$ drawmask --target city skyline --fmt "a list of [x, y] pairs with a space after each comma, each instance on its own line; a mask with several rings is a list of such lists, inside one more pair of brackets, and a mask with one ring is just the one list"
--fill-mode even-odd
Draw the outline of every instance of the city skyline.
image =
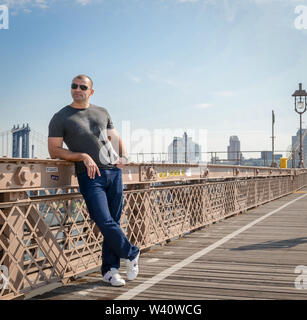
[[201, 146], [193, 141], [192, 137], [189, 137], [185, 131], [182, 137], [176, 137], [178, 136], [173, 137], [173, 141], [169, 144], [168, 149], [168, 161], [174, 163], [197, 163], [201, 161], [202, 161], [201, 156], [202, 155]]
[[[115, 0], [111, 2], [94, 0], [90, 1], [73, 0], [61, 1], [6, 1], [0, 0], [0, 4], [8, 4], [10, 17], [8, 30], [0, 30], [2, 49], [0, 53], [2, 74], [0, 81], [1, 88], [0, 107], [3, 115], [0, 120], [1, 132], [9, 129], [18, 123], [29, 123], [32, 128], [46, 136], [49, 121], [54, 113], [71, 102], [69, 86], [72, 77], [81, 72], [93, 77], [95, 93], [91, 100], [93, 104], [104, 106], [109, 110], [117, 129], [121, 132], [123, 121], [130, 121], [132, 130], [148, 129], [151, 133], [159, 129], [182, 130], [181, 136], [186, 130], [207, 130], [207, 151], [227, 151], [228, 137], [233, 135], [240, 136], [241, 150], [271, 150], [271, 111], [275, 110], [275, 150], [287, 150], [291, 143], [291, 138], [299, 126], [298, 116], [294, 111], [292, 95], [301, 81], [307, 89], [307, 79], [304, 73], [307, 63], [303, 56], [306, 50], [306, 30], [296, 28], [294, 22], [298, 15], [295, 10], [298, 4], [307, 6], [307, 1], [252, 0], [244, 1], [180, 1], [175, 0], [129, 1]], [[82, 25], [76, 23], [68, 24], [74, 21], [85, 21]]]
[[[184, 132], [183, 136], [173, 135], [171, 131], [157, 131], [153, 137], [146, 137], [149, 131], [144, 130], [127, 133], [130, 129], [126, 122], [124, 130], [126, 130], [124, 137], [126, 138], [130, 160], [139, 162], [138, 160], [163, 162], [168, 161], [172, 163], [177, 161], [173, 161], [172, 154], [179, 154], [176, 156], [179, 163], [186, 162], [185, 157], [185, 152], [188, 157], [187, 162], [210, 162], [214, 163], [219, 162], [223, 163], [242, 164], [246, 161], [263, 160], [268, 161], [272, 160], [272, 151], [259, 149], [251, 150], [242, 150], [240, 146], [241, 141], [238, 136], [228, 136], [229, 145], [226, 150], [208, 150], [206, 145], [200, 145], [193, 140], [200, 141], [202, 137], [206, 138], [206, 132], [200, 132], [196, 133], [190, 130], [191, 136]], [[0, 132], [0, 156], [11, 157], [19, 157], [23, 154], [28, 154], [22, 157], [29, 157], [50, 158], [46, 142], [48, 138], [30, 127], [28, 123], [21, 124], [14, 125], [11, 129], [4, 132]], [[292, 135], [292, 150], [275, 150], [275, 160], [278, 161], [280, 157], [288, 157], [290, 161], [293, 157], [289, 153], [295, 149], [295, 158], [297, 163], [299, 156], [299, 129], [294, 137]], [[306, 162], [306, 140], [307, 129], [303, 129], [303, 142], [304, 162]], [[145, 136], [144, 142], [148, 147], [146, 151], [141, 147], [139, 139], [141, 135]], [[157, 148], [159, 139], [163, 140], [161, 144], [166, 146], [165, 150], [153, 149]], [[176, 140], [177, 144], [176, 151], [172, 149]], [[185, 140], [187, 140], [187, 151], [185, 148]], [[277, 155], [276, 152], [283, 152]], [[258, 165], [255, 161], [254, 165]]]

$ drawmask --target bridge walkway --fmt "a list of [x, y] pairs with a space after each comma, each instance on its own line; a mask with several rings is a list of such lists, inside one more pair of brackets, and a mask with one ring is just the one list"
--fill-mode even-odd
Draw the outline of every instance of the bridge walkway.
[[[140, 273], [136, 280], [129, 282], [123, 287], [117, 288], [109, 286], [102, 281], [99, 269], [65, 286], [61, 285], [53, 290], [34, 296], [25, 297], [29, 299], [58, 300], [87, 300], [140, 299], [144, 300], [157, 299], [289, 299], [307, 299], [307, 187], [297, 192], [229, 218], [170, 242], [163, 247], [157, 246], [141, 255], [140, 262]], [[306, 266], [306, 288], [300, 289], [296, 288], [295, 283], [297, 277], [302, 275], [302, 271], [295, 273], [296, 266]], [[122, 260], [121, 274], [125, 278], [125, 264]]]

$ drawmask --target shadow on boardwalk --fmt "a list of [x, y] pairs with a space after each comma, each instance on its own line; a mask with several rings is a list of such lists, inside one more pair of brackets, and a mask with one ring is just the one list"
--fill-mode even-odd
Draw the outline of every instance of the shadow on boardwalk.
[[257, 250], [274, 249], [287, 248], [291, 248], [304, 243], [307, 243], [307, 237], [302, 237], [300, 238], [296, 238], [284, 240], [276, 241], [268, 241], [261, 243], [254, 244], [250, 245], [242, 246], [235, 248], [229, 249], [232, 250]]

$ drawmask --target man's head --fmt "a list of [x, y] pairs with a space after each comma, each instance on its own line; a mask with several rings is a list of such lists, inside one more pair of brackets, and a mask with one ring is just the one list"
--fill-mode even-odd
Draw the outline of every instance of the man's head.
[[73, 100], [77, 103], [87, 102], [92, 94], [94, 93], [93, 87], [93, 83], [92, 79], [88, 76], [83, 74], [80, 74], [73, 78], [71, 86], [71, 93]]

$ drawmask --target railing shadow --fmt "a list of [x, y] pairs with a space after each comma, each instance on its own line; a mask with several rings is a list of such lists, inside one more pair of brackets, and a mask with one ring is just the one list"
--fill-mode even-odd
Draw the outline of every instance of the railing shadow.
[[291, 248], [304, 243], [307, 243], [307, 237], [300, 237], [302, 238], [297, 238], [284, 240], [276, 241], [268, 241], [261, 243], [254, 244], [250, 245], [242, 246], [235, 248], [229, 249], [234, 251], [251, 250], [259, 250], [272, 249]]
[[[61, 295], [62, 295], [66, 296], [64, 299], [68, 299], [67, 298], [67, 295], [71, 294], [73, 295], [77, 293], [77, 292], [81, 292], [78, 294], [82, 299], [86, 299], [86, 297], [91, 295], [91, 291], [92, 291], [98, 288], [102, 288], [112, 286], [102, 280], [97, 281], [88, 282], [84, 283], [80, 283], [69, 285], [62, 286], [55, 289], [49, 292], [44, 293], [40, 295], [38, 295], [26, 300], [38, 300], [42, 299], [44, 300], [52, 298], [56, 298], [61, 300]], [[92, 300], [93, 298], [94, 297], [89, 298]]]

